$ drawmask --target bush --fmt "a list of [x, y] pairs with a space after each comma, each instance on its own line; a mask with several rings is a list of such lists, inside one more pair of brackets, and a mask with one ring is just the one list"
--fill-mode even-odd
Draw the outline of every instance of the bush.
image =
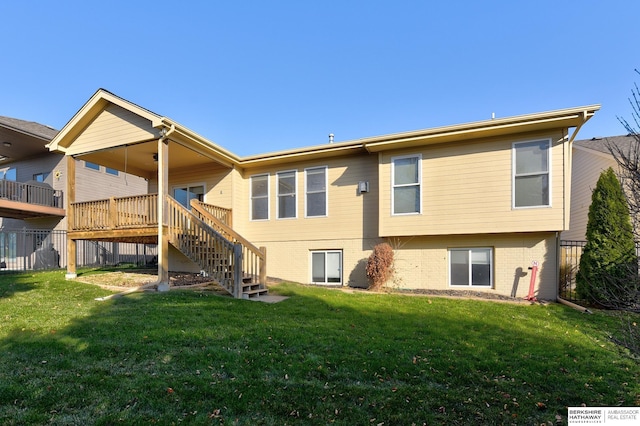
[[384, 286], [384, 285], [393, 273], [393, 267], [394, 253], [392, 247], [387, 243], [380, 243], [375, 246], [371, 255], [369, 256], [366, 267], [366, 273], [371, 283], [369, 287], [370, 290], [377, 290]]
[[628, 206], [622, 187], [613, 170], [610, 168], [601, 174], [592, 195], [592, 202], [589, 209], [586, 235], [587, 241], [580, 259], [576, 290], [580, 297], [607, 308], [622, 309], [629, 309], [637, 296], [637, 260], [632, 228]]

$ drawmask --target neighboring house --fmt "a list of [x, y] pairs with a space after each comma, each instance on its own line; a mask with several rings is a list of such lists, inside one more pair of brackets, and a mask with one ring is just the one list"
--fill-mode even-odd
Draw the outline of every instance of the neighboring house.
[[[50, 151], [46, 146], [58, 132], [53, 128], [33, 122], [0, 116], [0, 257], [3, 267], [9, 269], [29, 269], [40, 266], [51, 266], [51, 259], [44, 263], [34, 255], [44, 249], [56, 250], [57, 263], [64, 267], [66, 253], [64, 236], [56, 238], [67, 226], [64, 197], [66, 188], [67, 166], [64, 156]], [[76, 200], [147, 193], [148, 184], [145, 179], [77, 159]]]
[[[477, 290], [506, 295], [527, 296], [532, 260], [540, 264], [534, 291], [539, 299], [557, 298], [559, 234], [569, 225], [570, 147], [579, 129], [600, 107], [595, 105], [380, 136], [245, 157], [238, 156], [168, 118], [154, 113], [100, 88], [51, 141], [49, 149], [66, 155], [68, 166], [81, 159], [149, 179], [151, 195], [112, 202], [105, 200], [78, 203], [73, 167], [68, 167], [67, 197], [69, 216], [69, 254], [72, 259], [77, 240], [89, 239], [158, 242], [158, 289], [168, 289], [168, 270], [203, 270], [238, 298], [264, 292], [266, 275], [313, 284], [367, 286], [364, 265], [375, 244], [388, 240], [396, 249], [395, 276], [389, 285], [409, 289]], [[68, 278], [76, 277], [75, 264], [67, 267]]]
[[608, 147], [608, 143], [618, 147], [625, 151], [629, 150], [635, 139], [631, 136], [614, 136], [612, 137], [601, 137], [574, 141], [572, 149], [572, 178], [570, 220], [569, 229], [561, 233], [562, 240], [581, 241], [586, 241], [586, 230], [588, 219], [588, 213], [592, 198], [592, 193], [602, 172], [610, 167], [617, 171], [618, 166]]

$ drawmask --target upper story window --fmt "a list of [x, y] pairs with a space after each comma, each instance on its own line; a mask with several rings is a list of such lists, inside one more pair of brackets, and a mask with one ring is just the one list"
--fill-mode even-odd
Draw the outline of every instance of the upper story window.
[[85, 167], [90, 169], [99, 171], [100, 170], [100, 166], [97, 164], [91, 162], [85, 161]]
[[513, 143], [513, 183], [512, 187], [513, 195], [513, 208], [534, 207], [545, 207], [550, 206], [550, 139]]
[[421, 155], [412, 155], [408, 156], [393, 157], [391, 160], [392, 192], [392, 214], [396, 215], [403, 214], [412, 214], [421, 213]]
[[279, 219], [286, 218], [293, 218], [297, 217], [296, 175], [296, 171], [277, 172], [277, 216]]
[[36, 173], [38, 174], [33, 174], [33, 180], [37, 182], [45, 182], [48, 173]]
[[9, 168], [2, 171], [0, 171], [0, 178], [3, 179], [12, 181], [16, 181], [17, 180], [17, 176], [16, 169], [14, 168]]
[[115, 169], [107, 167], [106, 166], [105, 171], [108, 175], [109, 174], [116, 176], [120, 175], [119, 174], [119, 171]]
[[327, 169], [326, 165], [321, 167], [311, 168], [305, 169], [306, 196], [305, 211], [305, 217], [322, 217], [328, 215], [327, 200], [328, 202], [327, 191]]
[[269, 174], [264, 174], [262, 175], [258, 175], [252, 176], [250, 180], [251, 184], [251, 192], [250, 196], [251, 210], [251, 220], [269, 220]]

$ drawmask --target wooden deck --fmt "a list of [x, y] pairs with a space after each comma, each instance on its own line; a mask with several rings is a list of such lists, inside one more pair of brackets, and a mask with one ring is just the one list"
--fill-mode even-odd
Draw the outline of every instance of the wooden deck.
[[[231, 210], [202, 203], [191, 203], [192, 212], [167, 195], [165, 202], [167, 218], [162, 228], [163, 238], [190, 259], [235, 297], [242, 298], [258, 297], [266, 294], [266, 247], [257, 248], [231, 228]], [[121, 197], [70, 204], [69, 227], [67, 238], [71, 240], [94, 240], [145, 243], [159, 243], [158, 226], [158, 194], [147, 194], [137, 196]]]

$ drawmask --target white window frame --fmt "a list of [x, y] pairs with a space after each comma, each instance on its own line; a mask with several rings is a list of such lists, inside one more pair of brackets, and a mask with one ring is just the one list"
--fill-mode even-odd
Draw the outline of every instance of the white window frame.
[[[329, 250], [311, 250], [309, 256], [309, 263], [310, 283], [314, 284], [327, 285], [342, 285], [344, 277], [343, 274], [343, 267], [344, 261], [343, 250], [337, 249], [333, 249]], [[330, 282], [328, 279], [327, 269], [328, 259], [328, 254], [335, 254], [335, 253], [339, 254], [339, 282]], [[324, 274], [324, 281], [314, 281], [313, 272], [313, 254], [323, 253], [325, 255]]]
[[[276, 173], [276, 208], [277, 212], [276, 215], [277, 219], [296, 219], [298, 215], [298, 206], [297, 175], [298, 175], [297, 170], [289, 170], [281, 171]], [[280, 196], [290, 196], [293, 195], [294, 201], [294, 211], [293, 216], [287, 217], [281, 217], [280, 206]], [[293, 190], [293, 194], [280, 194], [280, 177], [286, 174], [290, 174], [293, 173], [294, 185]]]
[[[318, 166], [314, 167], [305, 168], [305, 218], [313, 218], [328, 217], [329, 213], [329, 205], [328, 166]], [[309, 215], [308, 210], [309, 203], [308, 202], [308, 194], [322, 193], [321, 192], [325, 193], [325, 215]], [[309, 171], [317, 170], [324, 169], [325, 179], [325, 187], [324, 191], [318, 191], [308, 192], [308, 175]]]
[[[552, 146], [552, 142], [550, 138], [541, 138], [539, 139], [534, 139], [523, 141], [514, 142], [512, 145], [512, 209], [516, 210], [517, 209], [546, 208], [552, 207]], [[516, 178], [530, 176], [543, 176], [547, 175], [548, 189], [548, 204], [526, 206], [516, 206]], [[547, 142], [547, 172], [537, 172], [525, 173], [518, 175], [516, 174], [517, 146], [520, 145], [534, 142]]]
[[[494, 282], [494, 249], [491, 247], [454, 247], [448, 249], [448, 273], [449, 271], [448, 283], [449, 287], [454, 288], [493, 288]], [[490, 277], [489, 284], [485, 285], [473, 285], [472, 282], [473, 278], [472, 269], [473, 265], [472, 256], [473, 251], [489, 251], [490, 269]], [[452, 284], [452, 252], [455, 251], [462, 252], [466, 251], [469, 256], [469, 268], [468, 272], [469, 280], [468, 284]]]
[[[250, 176], [249, 182], [250, 186], [249, 191], [249, 217], [250, 221], [268, 221], [270, 218], [270, 173], [263, 173]], [[253, 208], [254, 198], [266, 198], [267, 202], [267, 211], [266, 218], [262, 218], [256, 219], [253, 218]], [[266, 196], [254, 197], [253, 194], [253, 179], [258, 178], [266, 178], [267, 184], [267, 192]]]
[[[175, 191], [178, 189], [187, 189], [188, 194], [190, 192], [189, 189], [197, 187], [202, 187], [203, 189], [203, 197], [202, 201], [204, 202], [206, 196], [207, 190], [207, 188], [205, 182], [195, 182], [197, 183], [192, 183], [173, 185], [171, 188], [171, 193], [173, 198], [175, 199]], [[191, 210], [190, 202], [189, 200], [189, 205], [184, 207], [190, 210]]]
[[[411, 154], [409, 155], [395, 156], [391, 158], [391, 174], [390, 178], [391, 186], [391, 215], [396, 216], [417, 215], [422, 214], [423, 197], [422, 184], [422, 154]], [[418, 186], [418, 193], [419, 199], [418, 210], [417, 212], [395, 213], [395, 188], [410, 187], [413, 186]], [[417, 163], [418, 173], [417, 182], [413, 184], [405, 184], [395, 185], [395, 162], [402, 159], [406, 159], [408, 158], [417, 158]]]

